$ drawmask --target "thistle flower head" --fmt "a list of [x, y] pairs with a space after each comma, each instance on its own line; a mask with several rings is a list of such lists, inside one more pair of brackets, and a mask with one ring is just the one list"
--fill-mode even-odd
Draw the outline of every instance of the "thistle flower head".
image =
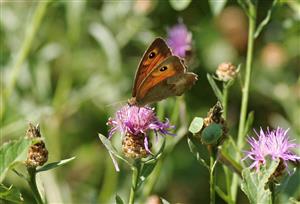
[[[158, 134], [165, 135], [173, 135], [169, 132], [173, 127], [166, 118], [166, 122], [159, 121], [155, 114], [154, 109], [147, 107], [142, 107], [132, 106], [126, 105], [116, 112], [115, 118], [109, 118], [107, 125], [111, 126], [111, 129], [109, 133], [110, 138], [116, 131], [120, 131], [124, 137], [123, 144], [123, 150], [126, 156], [133, 158], [145, 157], [144, 150], [148, 153], [150, 153], [149, 146], [151, 145], [148, 140], [149, 134], [152, 130], [157, 136]], [[141, 141], [143, 141], [143, 149], [141, 149]]]
[[188, 30], [186, 26], [182, 23], [180, 23], [172, 27], [168, 30], [168, 36], [167, 43], [170, 47], [175, 55], [177, 55], [180, 57], [184, 58], [186, 55], [186, 51], [192, 50], [191, 49], [192, 35]]
[[243, 159], [249, 158], [254, 161], [250, 166], [250, 168], [256, 167], [259, 171], [260, 165], [265, 164], [267, 157], [271, 157], [272, 160], [280, 159], [283, 163], [286, 168], [287, 166], [287, 162], [290, 161], [297, 162], [295, 161], [300, 161], [300, 157], [293, 153], [292, 149], [300, 146], [289, 139], [287, 134], [288, 130], [284, 130], [283, 128], [278, 127], [277, 129], [271, 130], [267, 127], [267, 131], [263, 131], [263, 129], [260, 129], [260, 132], [256, 134], [258, 138], [250, 137], [248, 138], [248, 142], [251, 147], [251, 151], [246, 151], [246, 155]]

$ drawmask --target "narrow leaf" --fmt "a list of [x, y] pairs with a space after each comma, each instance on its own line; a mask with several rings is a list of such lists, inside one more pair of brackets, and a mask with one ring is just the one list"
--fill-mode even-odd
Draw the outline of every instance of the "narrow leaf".
[[153, 171], [156, 165], [158, 160], [162, 154], [163, 151], [165, 147], [165, 143], [166, 141], [165, 138], [161, 147], [158, 152], [154, 155], [154, 157], [144, 162], [143, 161], [143, 166], [142, 166], [140, 174], [138, 183], [138, 187], [142, 184]]
[[116, 200], [116, 204], [124, 204], [124, 202], [123, 201], [119, 195], [116, 195], [115, 200]]
[[200, 153], [200, 148], [199, 141], [198, 141], [192, 136], [193, 137], [188, 137], [187, 141], [188, 143], [188, 145], [190, 149], [191, 153], [193, 153], [199, 163], [209, 170], [209, 167], [203, 158], [201, 158]]
[[255, 32], [254, 37], [255, 38], [257, 38], [261, 32], [263, 28], [267, 25], [271, 18], [272, 11], [276, 4], [277, 4], [277, 0], [274, 0], [271, 7], [268, 11], [266, 16], [262, 22], [260, 23]]
[[215, 16], [219, 15], [221, 11], [222, 11], [225, 6], [227, 2], [227, 0], [209, 0], [208, 3], [209, 1], [209, 5], [214, 16]]
[[42, 167], [36, 170], [38, 171], [36, 171], [37, 173], [40, 172], [45, 171], [59, 167], [68, 163], [76, 158], [77, 157], [73, 157], [59, 161], [47, 164]]
[[13, 187], [14, 186], [7, 187], [2, 184], [0, 184], [0, 200], [2, 200], [14, 203], [23, 203], [24, 201], [22, 196], [20, 192], [17, 188]]
[[191, 0], [169, 0], [170, 4], [172, 7], [174, 9], [178, 11], [179, 11], [183, 10], [187, 8], [191, 2]]
[[162, 153], [164, 150], [166, 144], [166, 140], [167, 139], [163, 138], [163, 141], [161, 146], [159, 150], [153, 157], [148, 160], [144, 162], [146, 164], [155, 162], [159, 159], [162, 154]]
[[126, 163], [130, 166], [132, 166], [132, 164], [130, 164], [130, 162], [126, 160], [123, 156], [120, 155], [117, 151], [112, 145], [110, 140], [103, 135], [99, 133], [98, 134], [98, 135], [101, 141], [109, 152], [113, 153], [112, 154]]
[[200, 132], [201, 128], [202, 130], [203, 124], [203, 118], [199, 117], [195, 117], [191, 123], [189, 127], [189, 131], [193, 134], [195, 134], [199, 132]]
[[218, 160], [222, 163], [226, 165], [228, 167], [234, 172], [238, 174], [240, 176], [241, 176], [242, 168], [242, 166], [231, 157], [228, 153], [228, 152], [225, 151], [224, 148], [220, 147], [219, 150], [219, 156]]
[[222, 102], [223, 100], [223, 98], [222, 93], [212, 77], [211, 76], [210, 74], [207, 74], [207, 77], [208, 81], [210, 84], [214, 92], [214, 93], [218, 100]]
[[254, 111], [251, 111], [248, 115], [245, 126], [244, 132], [244, 136], [247, 135], [247, 134], [252, 126], [254, 119]]
[[26, 159], [28, 149], [32, 142], [32, 141], [23, 137], [21, 139], [12, 141], [7, 143], [4, 143], [0, 148], [0, 182], [2, 182], [8, 170], [17, 162], [24, 162]]
[[230, 203], [228, 196], [224, 193], [222, 189], [217, 186], [215, 186], [215, 190], [220, 197], [225, 201], [228, 203]]
[[26, 176], [19, 172], [15, 169], [13, 167], [12, 171], [21, 178], [26, 180], [28, 178]]
[[237, 0], [237, 1], [244, 10], [244, 11], [247, 15], [248, 17], [249, 15], [249, 13], [248, 8], [244, 0]]
[[165, 199], [161, 197], [160, 198], [162, 202], [162, 204], [170, 204], [170, 202], [169, 202]]
[[139, 187], [147, 178], [152, 172], [154, 169], [157, 163], [156, 161], [155, 163], [145, 164], [143, 165], [140, 175], [139, 179], [138, 184], [137, 186]]
[[121, 69], [121, 58], [120, 49], [116, 40], [113, 34], [109, 29], [109, 28], [102, 24], [98, 23], [92, 23], [89, 27], [89, 32], [95, 39], [102, 48], [106, 55], [107, 59], [108, 70], [112, 73], [116, 74], [120, 73]]

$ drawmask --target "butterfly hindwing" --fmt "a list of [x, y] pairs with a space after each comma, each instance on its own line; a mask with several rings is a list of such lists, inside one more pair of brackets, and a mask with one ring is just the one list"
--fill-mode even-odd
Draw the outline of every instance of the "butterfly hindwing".
[[176, 56], [169, 57], [159, 65], [152, 70], [141, 84], [138, 90], [136, 97], [136, 102], [141, 105], [147, 104], [158, 101], [162, 100], [171, 96], [177, 96], [182, 95], [184, 91], [188, 89], [194, 84], [197, 79], [197, 75], [190, 72], [186, 72], [186, 69], [180, 58]]

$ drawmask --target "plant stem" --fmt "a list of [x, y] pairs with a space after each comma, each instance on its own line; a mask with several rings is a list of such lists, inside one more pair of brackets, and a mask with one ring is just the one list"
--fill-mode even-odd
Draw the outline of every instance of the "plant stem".
[[30, 187], [33, 193], [33, 195], [37, 203], [38, 204], [42, 204], [44, 203], [39, 192], [36, 182], [36, 169], [34, 168], [28, 167], [27, 170], [29, 174], [29, 179], [27, 180]]
[[132, 168], [132, 183], [131, 187], [129, 200], [129, 204], [134, 204], [135, 197], [135, 193], [137, 189], [137, 183], [139, 175], [140, 165], [140, 161], [136, 160], [133, 167]]
[[[244, 138], [245, 131], [244, 133], [246, 119], [248, 102], [249, 96], [249, 91], [251, 75], [251, 69], [253, 58], [254, 37], [256, 21], [256, 6], [249, 1], [247, 1], [248, 7], [249, 31], [248, 29], [248, 41], [247, 56], [246, 63], [245, 80], [244, 85], [242, 91], [242, 98], [240, 114], [239, 126], [238, 131], [237, 146], [240, 151], [243, 146]], [[232, 196], [234, 202], [236, 199], [238, 183], [238, 176], [234, 174], [233, 178], [232, 187]], [[235, 159], [240, 160], [241, 156], [239, 151]]]
[[[225, 173], [226, 185], [227, 194], [228, 200], [227, 198], [227, 203], [232, 203], [231, 192], [231, 187], [230, 183], [231, 177], [230, 179], [231, 175], [229, 171], [228, 172], [228, 167], [224, 165], [223, 164], [224, 175]], [[222, 99], [223, 105], [223, 115], [226, 122], [227, 120], [228, 106], [228, 102], [229, 86], [228, 86], [224, 84], [223, 87], [223, 101]]]
[[229, 87], [225, 85], [223, 87], [223, 95], [222, 99], [223, 97], [222, 103], [223, 101], [222, 107], [223, 105], [223, 116], [225, 120], [227, 120], [227, 116], [228, 108], [227, 109], [228, 105], [228, 95]]
[[215, 160], [212, 152], [211, 151], [210, 158], [210, 204], [215, 204], [215, 177], [214, 172]]
[[275, 185], [273, 181], [272, 180], [269, 184], [269, 186], [271, 193], [271, 203], [274, 204], [275, 204]]
[[45, 0], [39, 2], [36, 9], [34, 14], [33, 15], [31, 23], [27, 26], [27, 30], [23, 41], [20, 49], [16, 57], [15, 62], [11, 70], [10, 78], [4, 94], [3, 96], [2, 103], [1, 117], [0, 118], [2, 118], [4, 113], [5, 113], [4, 107], [5, 107], [7, 101], [11, 95], [14, 89], [16, 82], [18, 76], [20, 72], [22, 66], [21, 66], [28, 55], [37, 31], [40, 26], [42, 19], [45, 15], [47, 6], [50, 2], [49, 0]]

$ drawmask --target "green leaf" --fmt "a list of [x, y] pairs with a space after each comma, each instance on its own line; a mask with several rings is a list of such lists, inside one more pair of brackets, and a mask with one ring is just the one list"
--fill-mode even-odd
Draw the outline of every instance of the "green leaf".
[[59, 161], [47, 164], [42, 167], [36, 170], [38, 171], [36, 171], [37, 173], [40, 172], [45, 171], [59, 167], [68, 163], [76, 158], [77, 157], [73, 157]]
[[227, 0], [209, 0], [209, 4], [212, 12], [214, 16], [215, 16], [219, 15], [221, 11], [222, 11], [225, 6], [227, 2]]
[[205, 128], [204, 129], [201, 135], [201, 141], [205, 144], [214, 144], [219, 140], [222, 135], [223, 131], [222, 130], [222, 126], [220, 124], [212, 123], [212, 124]]
[[92, 23], [89, 27], [89, 32], [95, 39], [102, 48], [105, 53], [107, 58], [108, 68], [107, 70], [111, 72], [111, 74], [113, 74], [118, 75], [121, 71], [121, 55], [119, 46], [115, 38], [113, 33], [109, 30], [109, 28], [102, 24], [98, 23]]
[[166, 140], [164, 139], [163, 143], [159, 150], [154, 157], [144, 162], [143, 163], [140, 173], [139, 177], [138, 186], [137, 184], [138, 188], [148, 177], [153, 171], [156, 165], [158, 160], [161, 156], [165, 147]]
[[8, 142], [9, 143], [4, 143], [0, 148], [0, 182], [2, 182], [8, 170], [17, 162], [23, 162], [26, 160], [28, 148], [29, 148], [32, 142], [32, 141], [23, 137], [21, 139]]
[[130, 166], [132, 166], [132, 165], [127, 159], [120, 155], [117, 151], [113, 146], [111, 143], [111, 141], [103, 135], [99, 133], [98, 134], [98, 135], [101, 141], [109, 152], [112, 153], [112, 154], [126, 163]]
[[247, 6], [245, 1], [243, 0], [237, 0], [238, 4], [240, 4], [240, 5], [244, 10], [244, 11], [247, 15], [248, 17], [249, 15], [248, 6]]
[[228, 203], [233, 203], [233, 202], [229, 200], [229, 196], [228, 196], [224, 193], [220, 187], [216, 186], [215, 185], [215, 190], [220, 197], [225, 201]]
[[193, 134], [195, 134], [199, 132], [200, 132], [201, 128], [202, 130], [203, 124], [203, 118], [199, 117], [195, 117], [191, 123], [189, 127], [189, 131]]
[[137, 184], [138, 188], [147, 178], [152, 172], [154, 169], [157, 163], [158, 162], [156, 162], [152, 163], [144, 164], [141, 171], [139, 178], [138, 185]]
[[279, 164], [279, 160], [275, 161], [273, 161], [269, 164], [263, 165], [258, 172], [255, 170], [250, 171], [252, 170], [249, 168], [245, 168], [242, 172], [243, 180], [241, 184], [241, 189], [244, 191], [248, 198], [251, 204], [262, 203], [267, 204], [271, 204], [272, 202], [271, 196], [271, 192], [267, 184], [271, 176], [275, 171], [277, 167]]
[[191, 137], [189, 136], [187, 140], [189, 148], [190, 148], [191, 153], [193, 153], [197, 160], [202, 165], [209, 170], [209, 167], [203, 158], [201, 158], [200, 153], [200, 149], [201, 147], [198, 140], [194, 137], [193, 136]]
[[165, 199], [161, 197], [160, 197], [162, 204], [170, 204], [170, 202], [169, 202]]
[[2, 200], [15, 203], [23, 203], [23, 198], [19, 190], [16, 188], [12, 186], [8, 187], [10, 188], [7, 187], [2, 184], [0, 184], [0, 200]]
[[208, 81], [210, 84], [214, 92], [214, 93], [218, 100], [222, 102], [223, 100], [222, 92], [221, 92], [219, 88], [210, 74], [207, 74], [207, 77]]
[[272, 11], [276, 4], [277, 4], [277, 0], [274, 0], [271, 7], [268, 11], [266, 17], [264, 19], [259, 25], [256, 30], [254, 34], [254, 38], [257, 38], [265, 26], [267, 25], [271, 18]]
[[172, 7], [174, 9], [178, 11], [179, 11], [183, 10], [187, 8], [191, 2], [191, 0], [169, 0], [170, 4]]
[[219, 161], [224, 164], [228, 167], [234, 172], [238, 174], [240, 176], [241, 176], [242, 166], [231, 157], [226, 150], [229, 150], [227, 149], [231, 147], [224, 148], [224, 144], [220, 147], [219, 148]]
[[248, 115], [245, 126], [244, 132], [244, 136], [247, 135], [247, 134], [252, 126], [254, 119], [254, 111], [251, 111]]
[[160, 157], [162, 154], [166, 144], [166, 139], [164, 136], [162, 144], [160, 148], [156, 154], [151, 158], [143, 163], [146, 163], [144, 164], [152, 163], [156, 162]]
[[124, 204], [124, 202], [123, 201], [119, 195], [116, 195], [115, 200], [116, 200], [116, 204]]

